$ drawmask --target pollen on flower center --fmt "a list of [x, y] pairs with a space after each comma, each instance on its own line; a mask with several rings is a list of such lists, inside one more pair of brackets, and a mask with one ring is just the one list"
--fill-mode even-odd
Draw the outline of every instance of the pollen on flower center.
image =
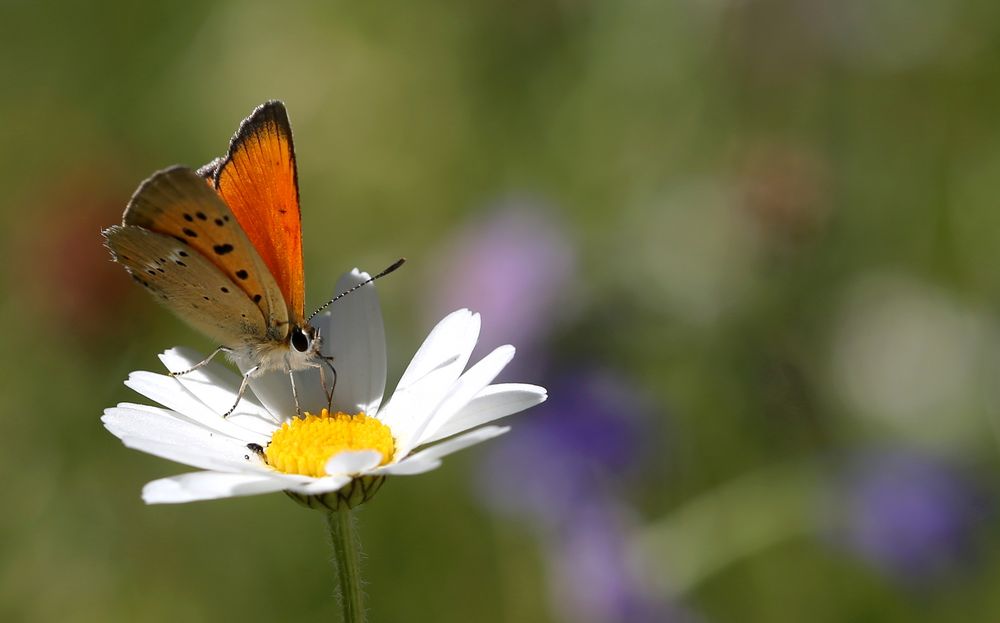
[[328, 460], [342, 451], [373, 450], [381, 452], [383, 466], [392, 458], [394, 451], [394, 441], [389, 428], [378, 420], [363, 413], [352, 415], [341, 412], [330, 414], [326, 408], [318, 415], [307, 414], [302, 418], [296, 418], [283, 424], [281, 428], [274, 432], [265, 452], [267, 463], [273, 468], [281, 472], [320, 477], [326, 476], [325, 467]]

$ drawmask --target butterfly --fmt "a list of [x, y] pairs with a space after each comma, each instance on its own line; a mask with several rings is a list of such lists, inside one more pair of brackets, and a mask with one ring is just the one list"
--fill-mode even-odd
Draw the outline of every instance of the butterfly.
[[[342, 296], [395, 270], [404, 260], [332, 299], [306, 319], [304, 311], [304, 282], [300, 210], [295, 153], [287, 112], [281, 101], [269, 101], [256, 108], [240, 125], [225, 155], [196, 170], [179, 165], [158, 171], [140, 184], [125, 208], [121, 225], [111, 226], [102, 232], [114, 260], [122, 265], [132, 278], [183, 320], [221, 345], [209, 357], [187, 370], [170, 373], [176, 376], [194, 371], [224, 352], [245, 371], [236, 402], [222, 417], [235, 411], [250, 379], [278, 369], [288, 374], [297, 412], [301, 413], [293, 372], [318, 368], [328, 401], [332, 403], [337, 371], [321, 351], [322, 335], [309, 321], [320, 311]], [[332, 372], [332, 387], [327, 387], [325, 371]]]

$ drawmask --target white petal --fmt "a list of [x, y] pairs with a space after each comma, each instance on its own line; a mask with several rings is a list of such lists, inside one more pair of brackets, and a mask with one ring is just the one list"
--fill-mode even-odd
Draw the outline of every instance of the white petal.
[[[478, 338], [481, 324], [480, 316], [466, 309], [460, 309], [447, 315], [434, 327], [414, 356], [397, 385], [397, 390], [405, 389], [446, 365], [454, 371], [453, 381], [465, 366]], [[458, 360], [464, 353], [464, 361]]]
[[[216, 448], [210, 444], [188, 447], [175, 444], [162, 442], [143, 437], [122, 436], [121, 441], [126, 447], [144, 452], [162, 458], [197, 468], [225, 472], [254, 473], [274, 473], [256, 455], [243, 446], [219, 444]], [[235, 444], [230, 439], [229, 444]]]
[[452, 418], [454, 414], [464, 407], [479, 393], [493, 381], [514, 356], [515, 350], [513, 346], [506, 345], [497, 348], [470, 368], [453, 384], [444, 400], [436, 409], [422, 430], [418, 431], [414, 439], [398, 441], [405, 454], [413, 447], [427, 443], [438, 429]]
[[[201, 425], [226, 434], [235, 438], [240, 438], [257, 433], [226, 419], [203, 403], [184, 387], [176, 378], [151, 372], [140, 371], [131, 373], [125, 385], [144, 396], [180, 414], [184, 417]], [[236, 399], [233, 393], [231, 403]]]
[[436, 460], [471, 446], [497, 437], [508, 432], [511, 427], [487, 426], [457, 436], [418, 452], [411, 456], [408, 460]]
[[377, 470], [376, 473], [382, 475], [419, 475], [436, 469], [442, 465], [441, 460], [406, 460], [400, 463], [388, 465]]
[[459, 310], [449, 315], [436, 326], [417, 352], [400, 381], [388, 404], [379, 412], [378, 417], [391, 428], [397, 439], [412, 440], [416, 431], [421, 431], [466, 365], [478, 338], [480, 327], [480, 316], [465, 310]]
[[336, 454], [329, 459], [325, 465], [325, 470], [328, 475], [353, 475], [367, 471], [374, 468], [379, 465], [383, 458], [380, 452], [373, 450], [361, 450], [359, 451], [343, 451]]
[[485, 388], [426, 439], [422, 443], [430, 443], [527, 409], [545, 401], [547, 397], [546, 389], [538, 386], [527, 384], [496, 384]]
[[[362, 287], [332, 304], [329, 309], [316, 319], [315, 325], [321, 330], [323, 355], [335, 357], [332, 363], [337, 372], [337, 378], [333, 404], [334, 409], [348, 413], [362, 412], [373, 415], [377, 412], [384, 394], [386, 378], [386, 348], [383, 321], [376, 290], [373, 283]], [[334, 296], [369, 279], [369, 274], [356, 269], [340, 278], [334, 290]]]
[[351, 481], [351, 477], [346, 475], [342, 475], [329, 476], [287, 486], [286, 488], [297, 493], [308, 495], [318, 495], [335, 491], [340, 489]]
[[391, 475], [412, 475], [426, 472], [439, 466], [442, 457], [479, 443], [499, 436], [509, 431], [510, 427], [488, 426], [471, 431], [430, 447], [402, 460], [398, 463], [378, 468], [372, 473]]
[[267, 476], [205, 471], [189, 473], [153, 481], [145, 485], [142, 492], [143, 499], [147, 504], [170, 503], [179, 503], [228, 497], [244, 496], [278, 491], [288, 488], [288, 484]]
[[174, 412], [161, 408], [144, 405], [134, 405], [127, 403], [120, 403], [117, 407], [106, 409], [102, 421], [107, 429], [119, 438], [127, 437], [147, 438], [151, 440], [191, 447], [206, 443], [230, 443], [243, 448], [248, 443], [266, 444], [270, 436], [247, 432], [236, 439], [224, 433], [210, 429], [186, 419]]
[[[273, 472], [258, 456], [248, 448], [246, 439], [235, 439], [178, 417], [170, 411], [141, 405], [131, 405], [124, 403], [115, 408], [108, 409], [102, 419], [109, 431], [119, 437], [125, 446], [164, 458], [204, 469], [231, 472]], [[267, 439], [258, 437], [253, 443], [267, 444]]]
[[[213, 361], [191, 372], [173, 378], [211, 410], [219, 414], [226, 413], [234, 404], [241, 380], [239, 375], [222, 365], [224, 354], [219, 354]], [[233, 413], [226, 418], [230, 422], [267, 435], [273, 431], [276, 418], [265, 409], [251, 392], [246, 392]], [[173, 348], [158, 356], [169, 371], [174, 372], [190, 369], [202, 361], [204, 356], [193, 350], [185, 348]]]

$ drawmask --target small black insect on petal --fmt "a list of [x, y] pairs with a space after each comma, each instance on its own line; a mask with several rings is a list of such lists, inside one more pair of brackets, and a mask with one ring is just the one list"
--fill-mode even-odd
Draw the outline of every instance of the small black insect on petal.
[[[248, 443], [246, 446], [249, 450], [262, 459], [266, 462], [267, 458], [264, 449], [260, 444], [254, 443]], [[246, 459], [249, 460], [249, 456], [247, 454]]]

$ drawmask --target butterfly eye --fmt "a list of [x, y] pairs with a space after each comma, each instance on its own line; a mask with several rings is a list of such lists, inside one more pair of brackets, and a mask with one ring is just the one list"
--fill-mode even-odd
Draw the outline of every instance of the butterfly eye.
[[290, 342], [292, 347], [299, 353], [304, 353], [308, 351], [312, 340], [310, 337], [302, 328], [297, 327], [291, 332]]

